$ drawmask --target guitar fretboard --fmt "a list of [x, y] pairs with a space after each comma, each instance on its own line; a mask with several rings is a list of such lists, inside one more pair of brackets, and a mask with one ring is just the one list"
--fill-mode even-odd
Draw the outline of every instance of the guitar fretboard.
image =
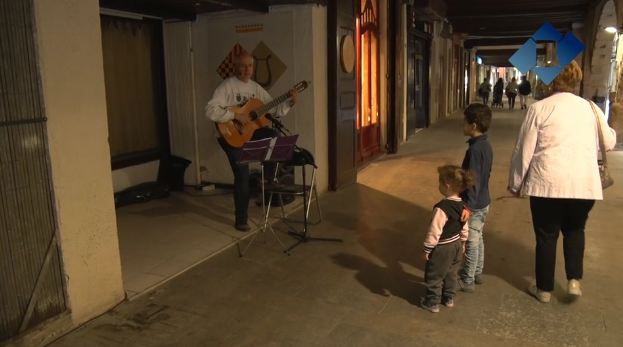
[[280, 96], [267, 103], [267, 104], [255, 111], [259, 115], [265, 114], [264, 113], [280, 104], [286, 100], [290, 97], [289, 92], [287, 92]]

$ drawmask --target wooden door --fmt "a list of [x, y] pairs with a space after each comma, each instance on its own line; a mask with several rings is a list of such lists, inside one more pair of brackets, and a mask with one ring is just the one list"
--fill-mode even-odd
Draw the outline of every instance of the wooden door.
[[380, 149], [380, 65], [379, 49], [380, 43], [378, 10], [379, 6], [378, 0], [359, 0], [360, 10], [357, 29], [358, 33], [358, 76], [359, 96], [357, 115], [358, 153], [358, 160], [360, 164], [369, 160], [379, 153]]

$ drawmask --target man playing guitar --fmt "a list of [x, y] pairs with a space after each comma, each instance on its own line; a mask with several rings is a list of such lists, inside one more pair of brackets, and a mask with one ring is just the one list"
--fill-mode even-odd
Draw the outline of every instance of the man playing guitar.
[[[205, 107], [206, 115], [210, 120], [219, 123], [234, 122], [241, 125], [254, 121], [249, 113], [240, 112], [242, 108], [249, 100], [258, 99], [265, 103], [271, 100], [270, 94], [256, 82], [252, 80], [254, 65], [254, 57], [248, 53], [243, 53], [234, 58], [236, 76], [225, 79], [215, 90], [212, 98]], [[217, 140], [228, 158], [234, 177], [235, 228], [240, 231], [249, 231], [248, 218], [248, 208], [250, 195], [249, 188], [249, 164], [239, 164], [236, 160], [241, 149], [230, 145], [221, 135]], [[268, 112], [281, 116], [285, 115], [296, 102], [298, 95], [297, 90], [291, 90], [289, 100], [277, 106]], [[251, 141], [277, 136], [276, 130], [268, 127], [263, 127], [254, 131]], [[266, 164], [265, 169], [265, 177], [272, 177], [274, 173], [274, 165]]]

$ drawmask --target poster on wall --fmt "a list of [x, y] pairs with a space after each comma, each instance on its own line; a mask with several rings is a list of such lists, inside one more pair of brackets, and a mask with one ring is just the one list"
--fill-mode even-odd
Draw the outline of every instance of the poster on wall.
[[[253, 79], [264, 88], [268, 90], [273, 86], [286, 71], [287, 67], [279, 57], [261, 40], [251, 52], [255, 59], [255, 67]], [[217, 68], [218, 75], [223, 79], [235, 75], [234, 56], [249, 52], [237, 42], [230, 50], [226, 56]]]
[[236, 43], [229, 52], [224, 59], [220, 64], [217, 69], [217, 73], [223, 80], [231, 76], [235, 75], [234, 57], [247, 52], [240, 44]]
[[279, 57], [261, 40], [252, 53], [255, 59], [255, 69], [253, 79], [259, 84], [266, 89], [269, 90], [274, 84], [283, 74], [287, 67]]

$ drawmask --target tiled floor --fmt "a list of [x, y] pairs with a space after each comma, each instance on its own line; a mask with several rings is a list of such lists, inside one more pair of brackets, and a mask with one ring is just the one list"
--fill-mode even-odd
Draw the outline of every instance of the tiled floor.
[[[169, 198], [117, 208], [117, 218], [124, 287], [129, 299], [182, 273], [193, 266], [248, 237], [252, 236], [253, 232], [243, 233], [233, 229], [233, 200], [229, 191], [213, 191], [203, 196], [192, 192], [182, 193], [173, 193]], [[257, 207], [251, 202], [249, 211], [251, 220], [259, 224], [261, 217], [261, 207]], [[290, 204], [288, 210], [300, 204]], [[280, 213], [270, 214], [277, 217]]]

